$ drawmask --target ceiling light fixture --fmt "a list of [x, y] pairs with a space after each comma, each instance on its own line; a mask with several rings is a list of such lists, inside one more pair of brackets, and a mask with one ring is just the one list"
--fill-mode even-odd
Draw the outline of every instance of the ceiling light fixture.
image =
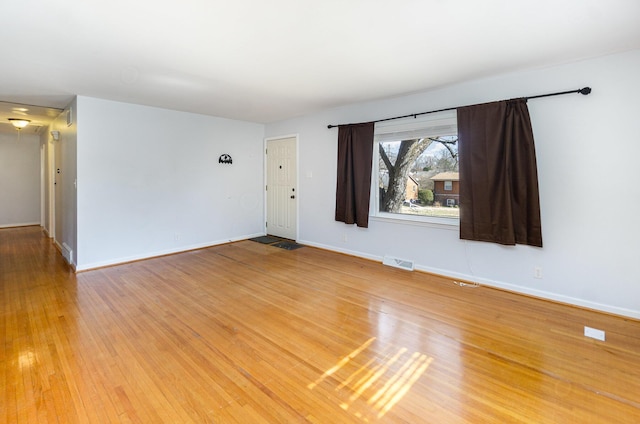
[[13, 126], [18, 130], [20, 130], [26, 127], [31, 121], [29, 120], [18, 118], [8, 118], [8, 119]]

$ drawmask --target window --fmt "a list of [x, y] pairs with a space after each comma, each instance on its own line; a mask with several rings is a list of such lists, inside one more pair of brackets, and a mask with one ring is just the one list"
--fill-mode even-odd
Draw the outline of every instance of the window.
[[452, 207], [456, 205], [455, 199], [453, 199], [449, 198], [448, 200], [447, 198], [447, 205], [448, 207]]
[[453, 206], [457, 205], [457, 194], [458, 158], [456, 111], [449, 111], [440, 113], [376, 123], [372, 191], [372, 215], [385, 218], [444, 223], [458, 225], [459, 209]]

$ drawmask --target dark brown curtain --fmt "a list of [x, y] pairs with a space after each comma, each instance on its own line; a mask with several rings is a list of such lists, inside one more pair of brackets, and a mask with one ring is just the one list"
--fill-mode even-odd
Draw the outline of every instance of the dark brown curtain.
[[526, 99], [516, 99], [459, 108], [457, 112], [460, 164], [460, 239], [484, 241], [508, 245], [523, 244], [542, 247], [542, 240], [536, 158], [533, 135]]
[[338, 139], [338, 153], [337, 178], [335, 220], [351, 224], [355, 223], [359, 227], [368, 228], [369, 206], [370, 196], [374, 130], [374, 122], [361, 124], [343, 125], [339, 126]]

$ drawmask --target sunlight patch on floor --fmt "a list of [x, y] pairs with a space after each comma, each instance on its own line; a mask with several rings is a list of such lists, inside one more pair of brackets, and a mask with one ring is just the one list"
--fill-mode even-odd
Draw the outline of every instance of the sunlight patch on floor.
[[[342, 400], [339, 405], [342, 409], [350, 411], [356, 416], [368, 422], [370, 419], [381, 418], [387, 413], [409, 392], [411, 388], [426, 371], [433, 359], [419, 352], [410, 353], [406, 347], [396, 348], [389, 345], [384, 347], [382, 352], [377, 353], [370, 348], [376, 337], [368, 340], [348, 355], [342, 358], [319, 378], [307, 386], [311, 391], [323, 383], [337, 384], [334, 390]], [[363, 363], [359, 367], [356, 363]]]

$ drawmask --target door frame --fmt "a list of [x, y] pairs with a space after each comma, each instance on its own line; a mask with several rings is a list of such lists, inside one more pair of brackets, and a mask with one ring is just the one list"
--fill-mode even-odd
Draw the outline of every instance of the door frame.
[[267, 152], [268, 142], [291, 138], [295, 138], [295, 144], [296, 170], [295, 181], [296, 187], [295, 210], [296, 216], [295, 233], [295, 237], [294, 241], [298, 242], [300, 219], [299, 209], [300, 187], [300, 175], [299, 168], [300, 170], [299, 151], [299, 135], [296, 133], [287, 135], [268, 137], [264, 138], [263, 153], [263, 187], [266, 187], [263, 191], [264, 206], [263, 215], [263, 233], [267, 235], [267, 215], [268, 211], [267, 196], [267, 174], [268, 170], [267, 159]]

